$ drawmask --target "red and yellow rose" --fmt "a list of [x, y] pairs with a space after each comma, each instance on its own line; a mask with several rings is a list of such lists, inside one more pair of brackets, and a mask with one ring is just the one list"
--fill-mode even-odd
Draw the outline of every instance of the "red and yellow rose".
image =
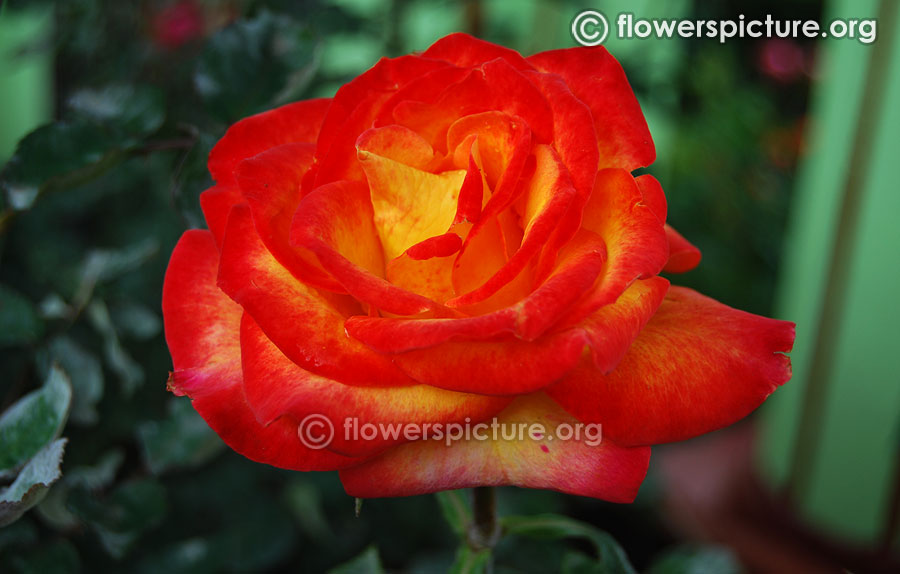
[[[525, 58], [513, 51], [463, 35], [451, 35], [419, 54], [384, 60], [327, 99], [303, 101], [245, 119], [233, 126], [210, 154], [209, 168], [217, 185], [200, 197], [209, 230], [188, 230], [174, 249], [162, 295], [166, 334], [174, 365], [169, 388], [192, 399], [195, 408], [234, 450], [254, 460], [296, 470], [338, 470], [348, 494], [363, 497], [407, 495], [461, 487], [508, 484], [551, 489], [615, 501], [632, 501], [647, 470], [651, 444], [680, 440], [723, 427], [747, 415], [789, 377], [793, 325], [732, 309], [689, 289], [672, 286], [658, 273], [688, 271], [700, 261], [699, 252], [666, 223], [666, 199], [656, 178], [631, 172], [654, 161], [655, 151], [647, 125], [620, 65], [601, 47], [549, 51]], [[602, 423], [604, 441], [597, 447], [578, 441], [460, 441], [347, 438], [339, 429], [350, 417], [367, 424], [531, 423], [553, 429], [562, 424]], [[298, 437], [298, 423], [313, 413], [327, 417], [338, 430], [326, 449], [307, 448]]]

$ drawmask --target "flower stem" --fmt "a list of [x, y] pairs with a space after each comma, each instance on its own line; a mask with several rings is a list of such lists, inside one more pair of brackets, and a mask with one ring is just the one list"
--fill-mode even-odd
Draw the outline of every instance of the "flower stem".
[[494, 487], [477, 487], [472, 490], [473, 502], [473, 519], [470, 529], [468, 539], [469, 546], [474, 550], [491, 549], [495, 546], [500, 537], [500, 529], [496, 517], [496, 495]]

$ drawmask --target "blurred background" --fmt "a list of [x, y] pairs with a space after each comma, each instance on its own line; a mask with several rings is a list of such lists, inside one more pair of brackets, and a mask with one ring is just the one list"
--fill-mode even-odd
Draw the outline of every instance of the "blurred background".
[[[292, 473], [252, 463], [226, 449], [188, 405], [164, 390], [171, 363], [162, 334], [160, 296], [168, 255], [184, 229], [204, 226], [197, 196], [211, 184], [205, 164], [209, 150], [230, 124], [243, 117], [296, 99], [327, 96], [380, 59], [422, 49], [449, 32], [464, 31], [527, 53], [575, 46], [569, 26], [584, 8], [649, 18], [818, 20], [824, 24], [837, 17], [879, 20], [874, 44], [851, 39], [609, 39], [605, 44], [622, 64], [642, 106], [657, 146], [657, 162], [646, 170], [661, 180], [669, 202], [669, 220], [704, 253], [700, 268], [674, 280], [741, 309], [798, 322], [793, 380], [746, 422], [691, 442], [655, 448], [650, 473], [635, 504], [623, 506], [549, 492], [500, 489], [500, 514], [560, 513], [612, 534], [639, 572], [892, 571], [900, 548], [900, 352], [900, 233], [895, 165], [900, 142], [900, 77], [897, 7], [895, 0], [574, 1], [282, 0], [6, 0], [0, 6], [0, 269], [0, 526], [0, 572], [324, 572], [350, 562], [341, 572], [446, 572], [459, 544], [433, 496], [366, 501], [358, 518], [335, 473]], [[608, 572], [581, 558], [592, 551], [583, 540], [563, 538], [536, 542], [511, 535], [496, 549], [499, 572]]]

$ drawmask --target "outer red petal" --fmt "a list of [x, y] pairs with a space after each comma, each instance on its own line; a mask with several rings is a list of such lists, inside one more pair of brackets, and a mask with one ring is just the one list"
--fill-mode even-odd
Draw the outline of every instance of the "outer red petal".
[[694, 269], [700, 262], [702, 257], [699, 249], [692, 244], [671, 226], [666, 224], [665, 229], [669, 247], [669, 258], [663, 270], [663, 271], [673, 273], [683, 273]]
[[[542, 94], [523, 73], [511, 66], [506, 60], [498, 58], [483, 64], [470, 72], [460, 81], [447, 87], [435, 101], [411, 101], [399, 102], [392, 112], [396, 122], [412, 129], [430, 141], [435, 149], [441, 149], [446, 142], [446, 135], [452, 123], [464, 116], [483, 112], [498, 111], [523, 119], [541, 143], [551, 143], [553, 139], [553, 117], [550, 106]], [[509, 94], [516, 94], [510, 99]]]
[[665, 222], [667, 218], [667, 201], [661, 185], [655, 177], [649, 174], [644, 174], [635, 178], [635, 182], [640, 190], [643, 197], [643, 203], [649, 207], [661, 222]]
[[574, 96], [561, 77], [554, 74], [534, 72], [528, 75], [542, 92], [550, 104], [554, 119], [554, 147], [558, 152], [562, 163], [570, 174], [576, 193], [563, 214], [559, 216], [559, 222], [542, 251], [537, 274], [539, 279], [547, 276], [554, 265], [559, 251], [575, 234], [580, 227], [583, 209], [592, 191], [600, 159], [597, 138], [590, 109]]
[[331, 103], [331, 99], [313, 99], [293, 103], [243, 119], [229, 128], [225, 135], [216, 145], [210, 153], [208, 165], [214, 180], [220, 185], [233, 183], [235, 170], [241, 161], [273, 147], [289, 143], [312, 143], [316, 141], [325, 115]]
[[672, 287], [658, 311], [642, 331], [616, 369], [606, 377], [589, 362], [584, 361], [560, 382], [549, 388], [547, 393], [579, 419], [603, 423], [605, 436], [625, 445], [646, 445], [683, 440], [727, 426], [749, 414], [772, 392], [791, 377], [790, 360], [784, 353], [791, 351], [795, 325], [733, 309], [686, 288]]
[[614, 303], [604, 306], [580, 321], [578, 328], [584, 330], [588, 337], [590, 344], [594, 367], [604, 374], [612, 371], [624, 357], [633, 342], [647, 323], [657, 311], [669, 289], [669, 281], [660, 277], [653, 277], [643, 280], [638, 280], [631, 284]]
[[495, 395], [510, 395], [531, 392], [542, 388], [561, 377], [576, 364], [586, 343], [584, 334], [577, 331], [568, 331], [541, 338], [533, 342], [527, 342], [516, 339], [499, 341], [461, 342], [448, 342], [424, 349], [408, 351], [394, 356], [395, 363], [415, 380], [449, 390]]
[[463, 33], [454, 33], [439, 39], [423, 53], [423, 57], [445, 60], [459, 67], [476, 67], [485, 62], [496, 59], [501, 58], [518, 70], [529, 70], [534, 69], [518, 52], [471, 36]]
[[348, 319], [346, 326], [348, 333], [381, 353], [395, 353], [426, 348], [452, 341], [479, 341], [496, 339], [500, 336], [511, 332], [515, 323], [516, 313], [512, 308], [480, 316], [459, 318], [413, 319], [355, 316]]
[[382, 107], [405, 85], [432, 72], [450, 67], [447, 63], [412, 55], [391, 59], [382, 59], [372, 68], [339, 89], [334, 98], [317, 141], [317, 168], [304, 183], [304, 189], [308, 190], [330, 182], [346, 179], [363, 180], [364, 175], [356, 160], [355, 143], [360, 134], [371, 128]]
[[220, 287], [249, 313], [273, 342], [292, 360], [302, 367], [318, 374], [352, 384], [389, 386], [408, 384], [412, 382], [393, 365], [390, 358], [378, 354], [345, 333], [343, 324], [347, 315], [361, 313], [360, 307], [347, 297], [318, 291], [296, 280], [265, 248], [256, 231], [247, 206], [238, 206], [232, 209], [222, 251], [218, 282]]
[[310, 414], [325, 417], [331, 422], [334, 435], [327, 448], [345, 454], [359, 456], [377, 452], [391, 445], [416, 440], [399, 433], [393, 436], [386, 426], [387, 434], [378, 433], [374, 438], [361, 432], [363, 425], [416, 425], [471, 421], [480, 421], [497, 413], [509, 403], [510, 399], [452, 392], [424, 385], [395, 388], [354, 387], [312, 374], [293, 363], [269, 340], [249, 315], [245, 314], [241, 329], [241, 344], [243, 356], [244, 387], [249, 402], [260, 422], [265, 424], [286, 415], [301, 421]]
[[600, 149], [600, 168], [616, 167], [631, 171], [637, 168], [650, 165], [655, 158], [655, 150], [650, 133], [636, 98], [619, 63], [602, 46], [591, 48], [574, 48], [542, 52], [526, 59], [540, 71], [561, 75], [573, 93], [591, 109]]
[[392, 448], [382, 455], [359, 466], [341, 471], [341, 480], [348, 494], [362, 498], [407, 496], [467, 487], [508, 485], [552, 490], [624, 503], [633, 501], [648, 469], [650, 448], [623, 448], [604, 438], [597, 446], [589, 446], [585, 441], [561, 440], [556, 433], [561, 425], [574, 425], [578, 422], [541, 394], [518, 398], [497, 419], [514, 438], [513, 425], [542, 424], [544, 432], [542, 438], [531, 438], [527, 435], [521, 440], [504, 440], [501, 434], [494, 441], [491, 429], [474, 431], [490, 440], [468, 440], [453, 442], [449, 445], [439, 439], [410, 443]]
[[234, 184], [227, 185], [217, 185], [201, 193], [200, 198], [201, 207], [208, 227], [215, 239], [217, 246], [221, 247], [229, 214], [232, 207], [243, 201], [243, 196], [239, 188]]
[[294, 470], [333, 470], [359, 461], [324, 450], [310, 450], [298, 440], [296, 422], [287, 417], [276, 420], [266, 427], [258, 423], [244, 396], [241, 379], [239, 329], [242, 309], [216, 287], [218, 251], [211, 233], [194, 229], [184, 234], [173, 252], [166, 275], [163, 293], [163, 309], [166, 337], [173, 359], [174, 369], [169, 386], [176, 394], [189, 396], [195, 409], [232, 449], [252, 460]]
[[290, 245], [289, 240], [290, 229], [293, 216], [300, 203], [300, 182], [312, 163], [315, 149], [313, 144], [287, 144], [270, 149], [242, 162], [238, 168], [236, 176], [245, 200], [249, 206], [257, 232], [272, 255], [298, 279], [313, 286], [341, 293], [347, 293], [342, 285], [321, 267], [315, 255], [304, 248]]
[[644, 201], [643, 195], [631, 175], [622, 170], [603, 170], [598, 173], [594, 190], [583, 213], [583, 228], [596, 232], [605, 241], [608, 251], [607, 264], [592, 291], [573, 311], [567, 322], [576, 322], [603, 306], [614, 302], [625, 289], [636, 279], [654, 276], [664, 267], [668, 250], [663, 223]]

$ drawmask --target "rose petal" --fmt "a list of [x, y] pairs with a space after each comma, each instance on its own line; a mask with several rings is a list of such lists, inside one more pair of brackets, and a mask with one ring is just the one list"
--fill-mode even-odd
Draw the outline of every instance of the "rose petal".
[[452, 341], [483, 341], [495, 339], [512, 331], [516, 315], [515, 310], [508, 309], [481, 316], [458, 318], [415, 319], [357, 316], [350, 317], [347, 321], [346, 328], [349, 334], [379, 352], [384, 353], [399, 353], [419, 349], [424, 349]]
[[459, 192], [456, 213], [453, 220], [453, 224], [478, 222], [485, 199], [485, 191], [489, 191], [485, 173], [479, 168], [474, 155], [470, 152], [465, 176]]
[[339, 181], [319, 187], [303, 198], [294, 216], [291, 232], [291, 242], [315, 253], [323, 267], [331, 273], [352, 296], [381, 310], [400, 315], [415, 315], [434, 308], [438, 304], [426, 298], [391, 284], [384, 279], [384, 257], [376, 229], [369, 191], [364, 184], [348, 181]]
[[520, 119], [499, 111], [488, 111], [462, 117], [451, 123], [447, 133], [448, 153], [458, 167], [468, 165], [470, 173], [473, 160], [483, 171], [487, 186], [494, 191], [487, 200], [487, 205], [479, 206], [479, 214], [483, 206], [489, 216], [496, 216], [513, 203], [524, 189], [520, 182], [524, 175], [531, 175], [531, 170], [526, 173], [526, 167], [531, 159], [532, 133], [527, 124]]
[[327, 448], [346, 455], [359, 456], [377, 452], [391, 445], [414, 440], [403, 436], [379, 433], [373, 438], [359, 429], [365, 425], [414, 425], [483, 420], [501, 411], [511, 399], [451, 392], [424, 385], [395, 388], [353, 387], [315, 375], [301, 368], [281, 353], [246, 313], [241, 328], [241, 344], [243, 355], [244, 386], [248, 401], [261, 423], [266, 424], [287, 415], [301, 421], [312, 414], [327, 418], [332, 425], [333, 437]]
[[418, 134], [407, 128], [399, 125], [388, 125], [367, 130], [360, 135], [356, 142], [356, 151], [363, 150], [405, 165], [415, 169], [429, 171], [429, 167], [435, 160], [434, 150], [428, 142]]
[[670, 225], [666, 224], [665, 228], [669, 249], [669, 258], [663, 270], [670, 273], [683, 273], [692, 270], [700, 263], [702, 256], [700, 250], [692, 244]]
[[417, 260], [426, 260], [437, 257], [448, 257], [455, 254], [460, 250], [462, 242], [458, 234], [452, 233], [447, 233], [442, 235], [431, 237], [409, 248], [405, 253], [411, 258]]
[[[500, 111], [487, 111], [481, 113], [466, 115], [454, 121], [450, 126], [447, 133], [447, 144], [448, 154], [454, 157], [464, 158], [466, 163], [456, 162], [457, 167], [468, 166], [473, 154], [472, 143], [477, 142], [478, 165], [482, 168], [489, 187], [496, 188], [501, 177], [507, 171], [517, 147], [525, 143], [530, 149], [530, 131], [525, 123]], [[480, 212], [481, 201], [477, 204]], [[523, 142], [525, 135], [529, 137]]]
[[[576, 192], [567, 171], [551, 146], [539, 145], [534, 148], [536, 168], [524, 196], [524, 212], [521, 217], [524, 234], [521, 245], [511, 258], [485, 282], [478, 287], [462, 281], [473, 275], [464, 273], [454, 273], [454, 287], [461, 295], [447, 302], [449, 307], [461, 307], [480, 302], [496, 292], [519, 274], [543, 246], [567, 209]], [[464, 245], [458, 258], [455, 270], [471, 265], [468, 259], [479, 258], [480, 254]]]
[[243, 195], [237, 185], [217, 185], [205, 191], [200, 194], [200, 204], [208, 227], [215, 239], [217, 246], [221, 248], [229, 213], [232, 207], [244, 201]]
[[[455, 85], [469, 75], [470, 71], [464, 68], [459, 68], [443, 62], [433, 61], [436, 68], [423, 74], [403, 85], [396, 86], [397, 90], [384, 102], [372, 124], [375, 128], [398, 124], [395, 115], [396, 108], [409, 102], [435, 102], [447, 88], [447, 86]], [[444, 149], [440, 145], [438, 149]]]
[[560, 263], [551, 276], [538, 288], [518, 305], [519, 312], [516, 331], [518, 337], [530, 341], [538, 339], [546, 330], [558, 323], [571, 307], [577, 304], [594, 283], [598, 275], [605, 266], [608, 257], [606, 244], [599, 236], [583, 228], [561, 252]]
[[332, 182], [349, 179], [363, 181], [364, 175], [356, 159], [355, 150], [356, 140], [361, 133], [372, 127], [381, 109], [401, 87], [432, 72], [450, 67], [446, 62], [410, 55], [392, 59], [383, 58], [372, 68], [340, 88], [333, 99], [331, 107], [324, 121], [317, 141], [316, 168], [304, 182], [304, 191]]
[[276, 146], [291, 143], [312, 143], [316, 141], [325, 115], [331, 103], [331, 99], [324, 98], [296, 102], [246, 118], [232, 125], [211, 151], [208, 166], [214, 180], [221, 185], [234, 183], [234, 172], [241, 161]]
[[655, 150], [649, 130], [636, 98], [620, 65], [602, 46], [591, 48], [577, 48], [548, 51], [531, 56], [526, 60], [540, 71], [560, 75], [577, 98], [587, 104], [591, 111], [600, 149], [600, 168], [615, 167], [631, 171], [651, 164], [655, 158]]
[[310, 144], [288, 144], [270, 149], [242, 162], [236, 171], [236, 177], [244, 197], [248, 204], [258, 233], [266, 247], [279, 262], [300, 280], [315, 287], [346, 294], [342, 285], [323, 269], [315, 254], [304, 248], [290, 245], [289, 237], [292, 218], [300, 203], [300, 182], [312, 163], [315, 147]]
[[386, 279], [395, 286], [423, 296], [442, 304], [454, 295], [450, 278], [455, 256], [461, 246], [461, 240], [454, 232], [443, 235], [431, 238], [410, 248], [402, 255], [388, 262], [386, 266]]
[[589, 340], [594, 367], [602, 373], [608, 373], [617, 366], [641, 331], [659, 308], [669, 288], [669, 282], [660, 276], [633, 282], [615, 302], [600, 308], [580, 321], [577, 328], [584, 330]]
[[[489, 281], [504, 269], [509, 259], [506, 247], [502, 224], [498, 217], [481, 218], [469, 232], [460, 252], [454, 260], [449, 277], [454, 293], [466, 293]], [[513, 281], [517, 275], [509, 271], [500, 279], [495, 279], [498, 283], [505, 279], [507, 284]], [[458, 297], [452, 299], [451, 307], [462, 307]], [[471, 314], [481, 314], [475, 310], [461, 309]], [[476, 303], [488, 297], [482, 297], [471, 302]]]
[[599, 162], [599, 149], [595, 142], [597, 138], [590, 109], [573, 95], [561, 77], [551, 74], [532, 72], [529, 76], [550, 104], [554, 120], [554, 148], [559, 154], [560, 162], [568, 172], [576, 193], [570, 200], [567, 209], [558, 216], [559, 222], [543, 246], [537, 272], [539, 280], [547, 276], [554, 265], [560, 250], [575, 234], [580, 227], [583, 209], [593, 188]]
[[[459, 342], [449, 342], [422, 349], [408, 351], [394, 356], [395, 363], [412, 378], [421, 382], [449, 390], [494, 395], [507, 395], [527, 393], [543, 388], [570, 370], [577, 362], [586, 343], [583, 333], [573, 330], [546, 336], [532, 342], [511, 339], [499, 341]], [[423, 333], [427, 332], [427, 328], [423, 327]]]
[[356, 154], [368, 180], [374, 219], [375, 229], [383, 247], [386, 260], [390, 260], [400, 255], [410, 247], [431, 237], [446, 233], [454, 221], [460, 189], [467, 172], [462, 169], [435, 174], [409, 166], [360, 148]]
[[222, 251], [218, 282], [219, 287], [246, 310], [275, 344], [294, 362], [312, 372], [350, 384], [390, 386], [412, 384], [410, 380], [392, 364], [390, 358], [377, 354], [358, 341], [347, 336], [343, 326], [346, 316], [363, 312], [348, 297], [319, 291], [298, 281], [266, 250], [253, 225], [249, 209], [245, 205], [232, 209]]
[[[519, 398], [498, 416], [497, 440], [493, 440], [493, 431], [489, 426], [470, 430], [490, 440], [460, 440], [447, 445], [442, 439], [415, 442], [395, 447], [378, 457], [359, 466], [341, 471], [340, 478], [348, 495], [364, 498], [414, 495], [467, 487], [508, 485], [552, 490], [616, 502], [633, 502], [649, 466], [650, 448], [623, 448], [604, 438], [596, 447], [593, 440], [562, 440], [568, 427], [573, 432], [577, 421], [542, 395]], [[531, 432], [540, 428], [529, 425], [542, 424], [543, 439], [531, 438]], [[521, 425], [523, 439], [519, 441], [515, 425]], [[504, 431], [515, 440], [502, 440]]]
[[646, 445], [682, 440], [727, 426], [749, 414], [774, 390], [791, 377], [790, 359], [783, 354], [791, 350], [795, 325], [733, 309], [686, 288], [672, 286], [665, 300], [613, 372], [605, 376], [589, 362], [584, 361], [561, 381], [548, 389], [547, 393], [581, 421], [603, 422], [605, 435], [624, 445]]
[[553, 147], [558, 154], [561, 162], [566, 168], [579, 195], [587, 196], [592, 189], [599, 161], [599, 148], [593, 144], [596, 138], [590, 109], [581, 101], [575, 97], [561, 78], [557, 75], [534, 72], [528, 75], [544, 96], [549, 105], [553, 119], [554, 132]]
[[239, 327], [242, 310], [215, 285], [219, 254], [210, 232], [203, 230], [189, 230], [182, 235], [172, 254], [166, 271], [163, 289], [163, 308], [166, 340], [176, 369], [211, 367], [217, 364], [235, 361], [235, 351], [239, 362], [239, 344], [235, 337], [237, 332], [230, 329]]
[[474, 37], [463, 33], [453, 33], [438, 40], [427, 49], [422, 55], [423, 57], [444, 60], [460, 67], [476, 67], [485, 62], [501, 58], [517, 70], [530, 70], [534, 68], [518, 52]]
[[655, 177], [649, 174], [643, 174], [635, 178], [635, 182], [640, 190], [643, 198], [643, 203], [649, 207], [661, 222], [665, 222], [667, 218], [667, 201], [661, 185]]
[[[541, 143], [551, 143], [553, 136], [553, 119], [550, 107], [539, 90], [520, 72], [516, 70], [503, 59], [494, 59], [471, 71], [460, 81], [447, 87], [436, 101], [406, 101], [398, 103], [392, 112], [396, 123], [403, 125], [422, 135], [437, 150], [443, 150], [450, 127], [456, 120], [467, 115], [493, 111], [499, 111], [524, 122]], [[512, 93], [516, 94], [515, 99], [508, 96]]]
[[592, 230], [602, 237], [608, 247], [608, 262], [590, 294], [579, 303], [570, 320], [576, 322], [601, 307], [615, 301], [619, 296], [634, 280], [653, 276], [661, 271], [667, 258], [668, 250], [663, 224], [643, 200], [643, 196], [633, 177], [624, 170], [601, 170], [596, 177], [595, 188], [583, 213], [583, 227]]
[[242, 309], [216, 287], [218, 251], [212, 235], [208, 231], [192, 230], [184, 234], [173, 252], [166, 274], [163, 292], [163, 309], [166, 337], [173, 359], [174, 369], [168, 386], [176, 394], [190, 396], [194, 407], [216, 433], [235, 451], [252, 460], [294, 470], [334, 470], [360, 461], [325, 450], [307, 449], [298, 439], [296, 422], [287, 417], [278, 419], [266, 426], [259, 424], [251, 411], [243, 393], [241, 376], [239, 330]]
[[[550, 278], [530, 294], [513, 305], [484, 315], [461, 318], [407, 319], [356, 316], [349, 319], [346, 324], [347, 332], [379, 352], [398, 353], [432, 347], [453, 341], [485, 341], [497, 339], [506, 334], [515, 334], [516, 340], [507, 344], [513, 345], [517, 342], [525, 345], [524, 341], [534, 341], [561, 318], [570, 307], [576, 303], [593, 284], [606, 259], [606, 248], [601, 238], [591, 232], [583, 230], [564, 250], [561, 263]], [[434, 361], [438, 361], [440, 347], [435, 347]], [[469, 370], [458, 373], [468, 377]], [[430, 378], [420, 380], [431, 382], [435, 380]]]

